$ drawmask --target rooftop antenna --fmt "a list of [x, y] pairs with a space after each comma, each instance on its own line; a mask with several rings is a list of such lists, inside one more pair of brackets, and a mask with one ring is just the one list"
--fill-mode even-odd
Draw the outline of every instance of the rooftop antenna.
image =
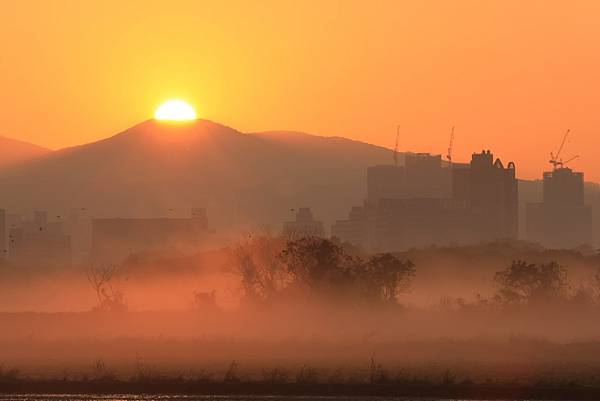
[[560, 160], [560, 155], [563, 149], [570, 132], [570, 128], [569, 130], [568, 128], [562, 139], [562, 141], [555, 155], [552, 151], [550, 154], [551, 158], [550, 157], [549, 163], [553, 165], [553, 169], [562, 168], [564, 164], [564, 163], [561, 158]]
[[452, 155], [453, 149], [454, 135], [454, 131], [455, 127], [453, 126], [452, 125], [450, 136], [450, 141], [446, 157], [448, 161], [450, 166], [452, 166]]
[[397, 168], [398, 164], [398, 144], [400, 131], [400, 127], [398, 124], [397, 129], [396, 138], [394, 150], [393, 155], [394, 164]]

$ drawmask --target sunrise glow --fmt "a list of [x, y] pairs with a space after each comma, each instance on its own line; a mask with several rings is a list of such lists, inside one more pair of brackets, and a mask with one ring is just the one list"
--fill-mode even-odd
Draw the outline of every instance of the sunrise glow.
[[197, 119], [196, 113], [194, 109], [191, 105], [184, 101], [176, 99], [166, 101], [166, 102], [159, 106], [155, 113], [155, 119], [159, 120], [170, 121], [188, 121]]

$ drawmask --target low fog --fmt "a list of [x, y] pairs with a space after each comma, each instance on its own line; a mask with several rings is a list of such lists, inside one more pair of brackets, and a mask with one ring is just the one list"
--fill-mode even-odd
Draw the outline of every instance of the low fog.
[[66, 268], [2, 267], [0, 286], [1, 323], [0, 342], [2, 365], [33, 376], [88, 375], [99, 362], [118, 374], [131, 375], [142, 367], [162, 372], [204, 371], [219, 376], [233, 363], [244, 375], [264, 374], [265, 369], [280, 368], [289, 372], [309, 366], [325, 375], [360, 376], [374, 364], [397, 375], [407, 369], [413, 374], [439, 374], [448, 369], [470, 379], [493, 377], [506, 380], [546, 374], [549, 365], [562, 378], [581, 371], [588, 375], [600, 370], [600, 322], [595, 318], [600, 310], [600, 277], [597, 270], [599, 259], [593, 251], [550, 251], [522, 242], [499, 242], [467, 247], [415, 249], [396, 254], [368, 254], [347, 244], [314, 238], [286, 239], [264, 233], [246, 234], [225, 247], [182, 254], [163, 252], [132, 255], [119, 265], [82, 265]]

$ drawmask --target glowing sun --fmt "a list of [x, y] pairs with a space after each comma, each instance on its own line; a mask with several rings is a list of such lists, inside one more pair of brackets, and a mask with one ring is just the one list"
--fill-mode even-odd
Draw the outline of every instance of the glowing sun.
[[173, 99], [174, 100], [169, 100], [159, 106], [156, 111], [154, 116], [156, 120], [177, 121], [186, 121], [198, 119], [195, 111], [191, 105], [181, 100]]

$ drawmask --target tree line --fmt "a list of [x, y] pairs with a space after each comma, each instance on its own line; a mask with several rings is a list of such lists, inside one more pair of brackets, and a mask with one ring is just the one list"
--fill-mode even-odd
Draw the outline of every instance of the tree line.
[[[241, 280], [245, 300], [257, 302], [269, 302], [283, 296], [309, 295], [315, 297], [343, 300], [380, 302], [388, 304], [397, 304], [399, 295], [409, 290], [417, 272], [417, 267], [411, 260], [401, 258], [392, 253], [363, 254], [356, 248], [346, 243], [341, 243], [333, 239], [310, 237], [288, 239], [264, 234], [254, 236], [248, 235], [231, 249], [231, 263]], [[579, 304], [600, 305], [600, 271], [582, 285], [574, 287], [569, 284], [567, 268], [554, 261], [543, 263], [532, 263], [522, 260], [514, 260], [506, 268], [495, 273], [494, 277], [495, 291], [490, 297], [479, 297], [470, 305], [502, 307], [573, 302]], [[466, 305], [466, 301], [459, 299], [459, 304]]]
[[[330, 239], [315, 237], [298, 237], [288, 238], [262, 233], [246, 235], [229, 249], [230, 266], [239, 277], [243, 294], [242, 302], [260, 304], [310, 297], [310, 299], [342, 302], [346, 304], [373, 303], [396, 305], [401, 294], [410, 290], [419, 268], [410, 260], [391, 253], [365, 254], [349, 244]], [[600, 305], [600, 271], [581, 286], [572, 287], [568, 282], [567, 268], [554, 261], [543, 263], [532, 263], [522, 260], [516, 260], [494, 274], [495, 292], [489, 297], [478, 296], [475, 301], [468, 302], [463, 299], [448, 299], [439, 294], [446, 306], [462, 307], [467, 306], [508, 307], [571, 302], [580, 305]], [[89, 267], [87, 274], [87, 279], [95, 294], [97, 302], [93, 310], [123, 312], [127, 310], [124, 292], [114, 284], [119, 271], [118, 265]], [[195, 304], [200, 308], [218, 308], [214, 291], [206, 293], [198, 292], [193, 294]]]
[[374, 301], [388, 303], [395, 303], [398, 295], [409, 288], [416, 273], [415, 265], [409, 260], [401, 259], [390, 253], [377, 254], [364, 258], [357, 250], [333, 240], [316, 237], [306, 237], [288, 240], [268, 235], [260, 235], [255, 237], [249, 236], [236, 244], [231, 251], [232, 266], [239, 275], [246, 300], [256, 302], [268, 302], [287, 295], [309, 294], [314, 297], [333, 299], [351, 299], [357, 302], [364, 301]]

